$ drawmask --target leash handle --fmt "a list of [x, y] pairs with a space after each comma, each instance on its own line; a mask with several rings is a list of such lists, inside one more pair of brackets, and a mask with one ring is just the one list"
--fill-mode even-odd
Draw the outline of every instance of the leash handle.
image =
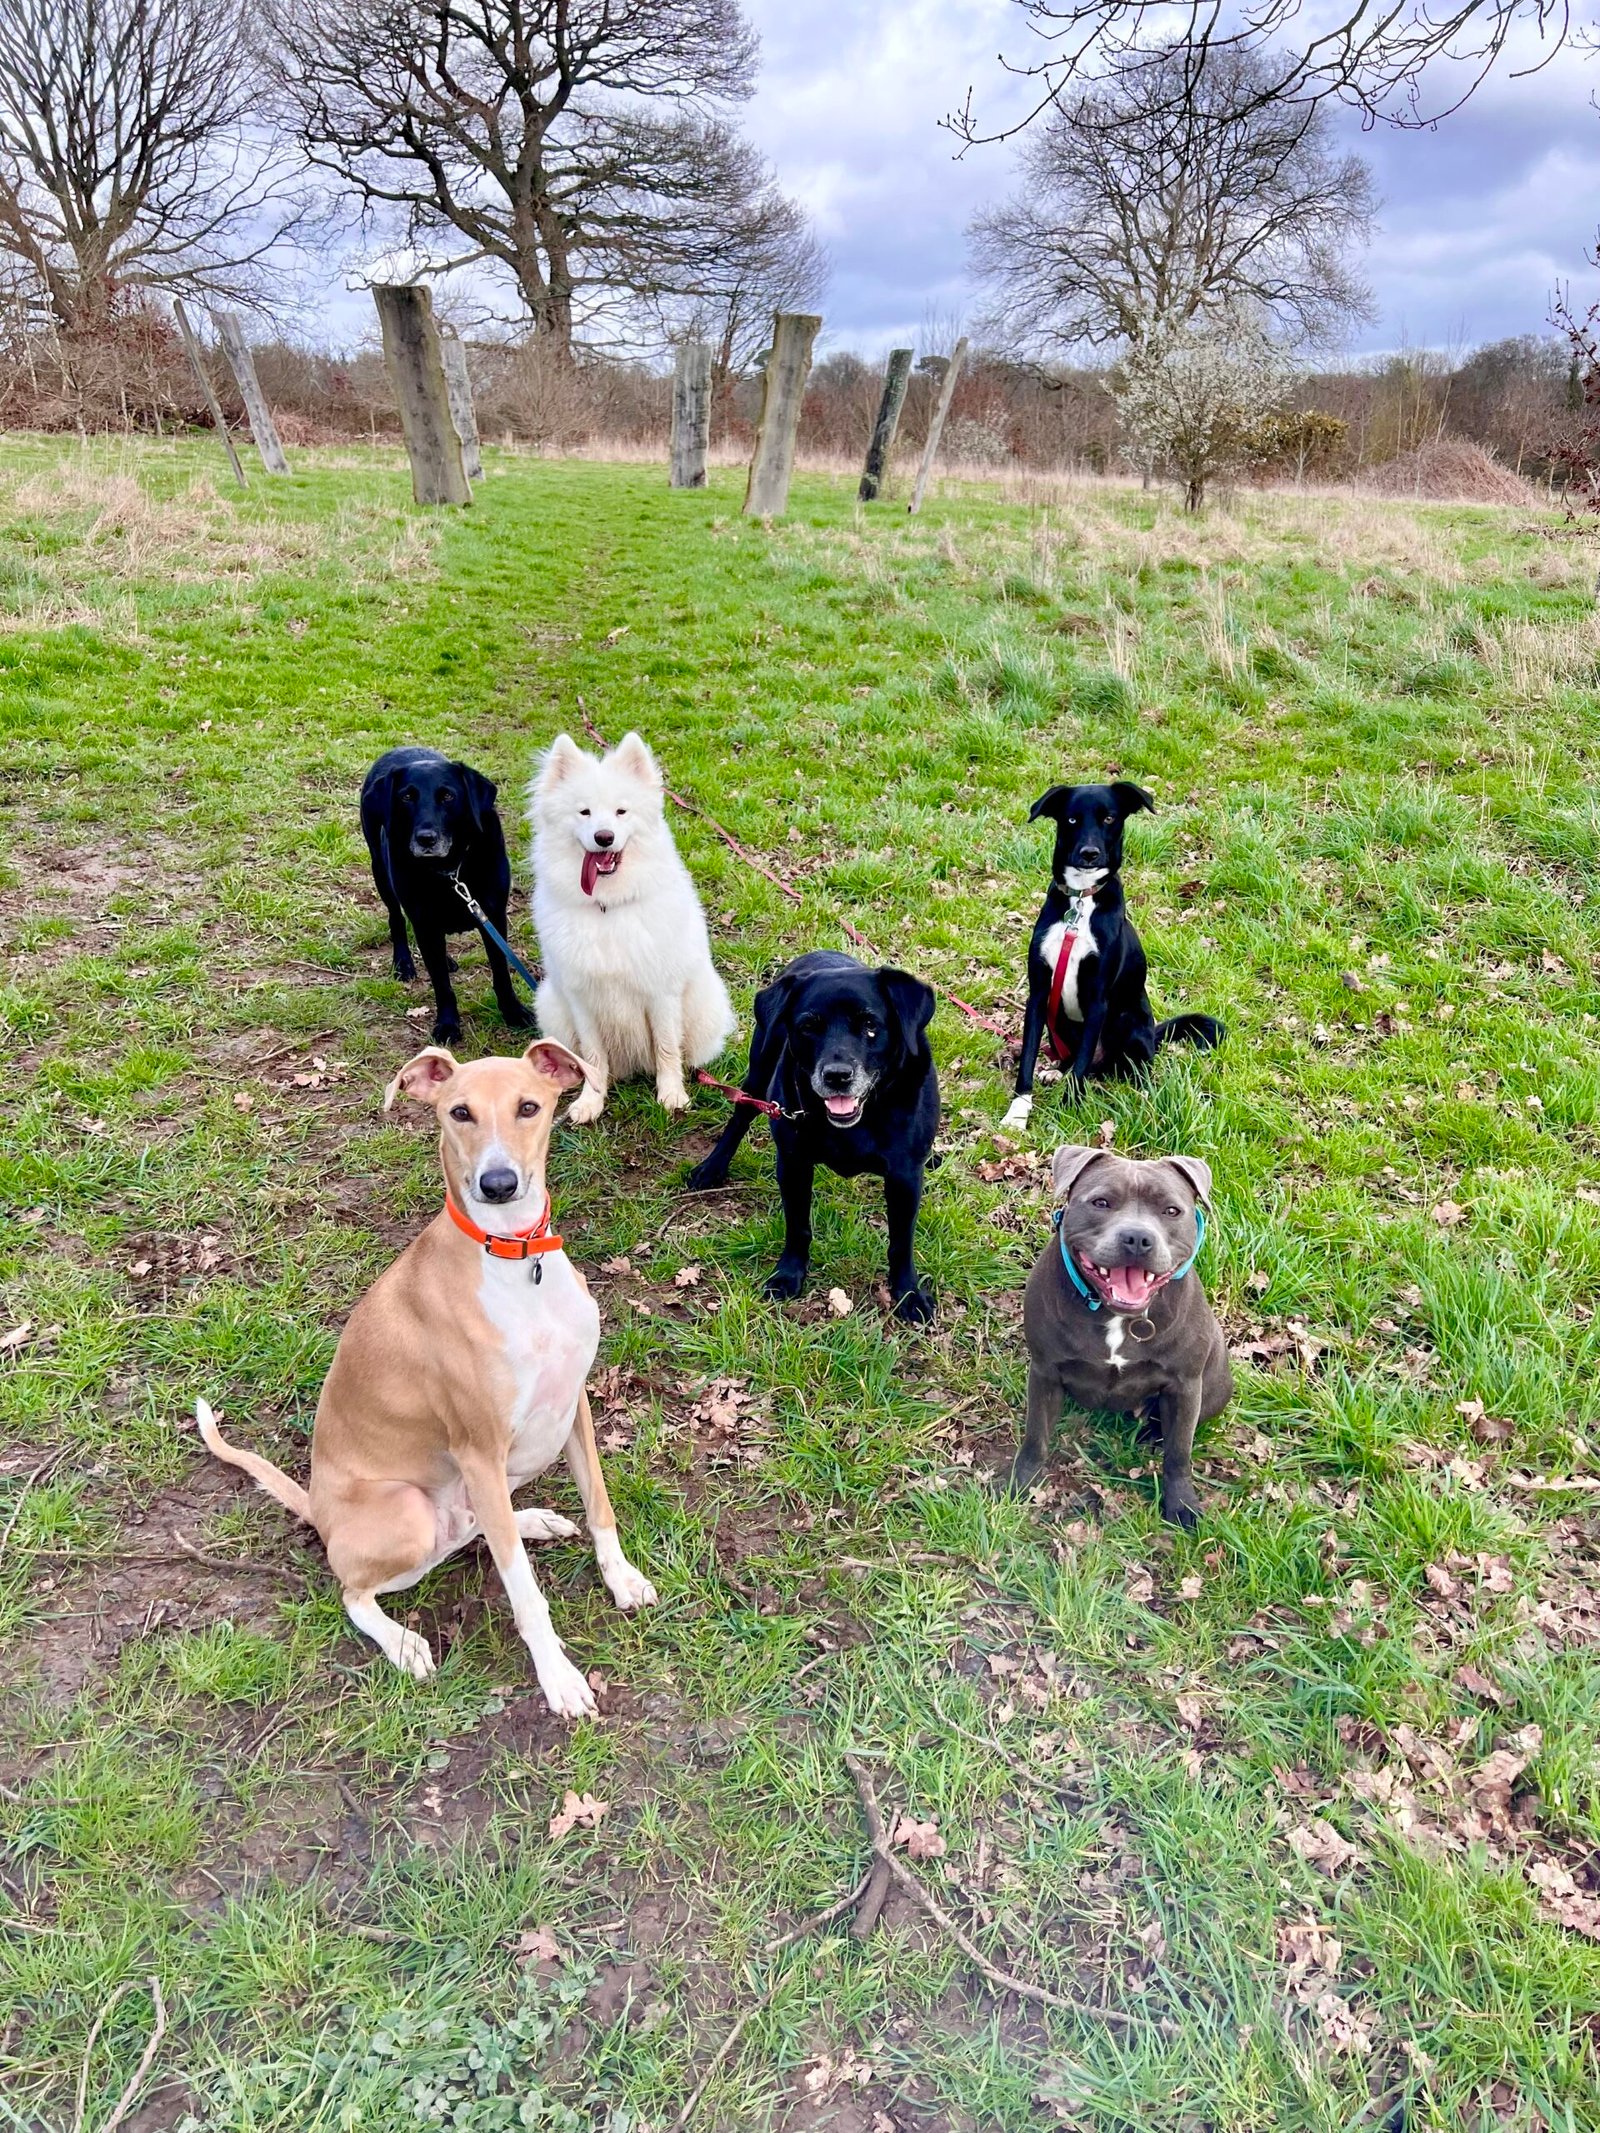
[[487, 936], [499, 949], [532, 992], [537, 993], [540, 979], [521, 959], [505, 937], [488, 918], [481, 905], [461, 879], [458, 871], [453, 871], [450, 877], [451, 884], [475, 921]]

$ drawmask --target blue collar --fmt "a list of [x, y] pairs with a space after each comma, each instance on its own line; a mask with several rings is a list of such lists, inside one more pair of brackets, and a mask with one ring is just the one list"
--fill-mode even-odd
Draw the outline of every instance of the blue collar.
[[[1053, 1211], [1052, 1220], [1057, 1236], [1061, 1259], [1069, 1280], [1092, 1312], [1102, 1309], [1103, 1301], [1086, 1282], [1072, 1260], [1062, 1230], [1064, 1207]], [[1206, 1220], [1204, 1208], [1196, 1205], [1197, 1243], [1189, 1259], [1169, 1277], [1174, 1282], [1182, 1280], [1192, 1268], [1204, 1243], [1206, 1234]]]

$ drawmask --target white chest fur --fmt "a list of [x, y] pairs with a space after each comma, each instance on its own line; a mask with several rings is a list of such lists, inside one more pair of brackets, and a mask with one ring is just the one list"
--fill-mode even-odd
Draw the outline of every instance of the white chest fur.
[[1106, 1363], [1115, 1372], [1119, 1373], [1128, 1367], [1129, 1359], [1123, 1353], [1125, 1330], [1122, 1315], [1108, 1311], [1105, 1320]]
[[1090, 930], [1090, 918], [1094, 905], [1093, 893], [1087, 893], [1080, 897], [1072, 922], [1059, 922], [1048, 930], [1042, 943], [1042, 954], [1052, 973], [1052, 981], [1067, 933], [1071, 930], [1073, 938], [1060, 991], [1061, 1012], [1068, 1020], [1081, 1023], [1084, 1019], [1079, 999], [1079, 975], [1083, 962], [1098, 951]]
[[[513, 1489], [546, 1469], [563, 1450], [599, 1341], [599, 1311], [564, 1252], [551, 1252], [527, 1262], [499, 1260], [485, 1253], [479, 1280], [478, 1301], [500, 1346], [501, 1378], [509, 1387], [509, 1409], [500, 1419], [508, 1431], [507, 1474]], [[541, 1270], [537, 1284], [532, 1277], [535, 1265]]]

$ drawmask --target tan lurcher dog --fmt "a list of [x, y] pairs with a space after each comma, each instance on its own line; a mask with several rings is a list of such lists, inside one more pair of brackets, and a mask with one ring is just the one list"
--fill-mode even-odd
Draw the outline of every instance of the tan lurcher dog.
[[263, 1458], [226, 1444], [205, 1401], [197, 1402], [197, 1424], [208, 1447], [317, 1529], [352, 1620], [402, 1670], [422, 1680], [435, 1670], [428, 1644], [384, 1613], [378, 1595], [405, 1590], [480, 1533], [485, 1537], [551, 1711], [569, 1719], [597, 1712], [595, 1697], [555, 1634], [523, 1542], [572, 1536], [578, 1528], [554, 1511], [514, 1511], [511, 1493], [547, 1469], [563, 1451], [582, 1497], [598, 1568], [619, 1608], [651, 1605], [656, 1592], [622, 1552], [598, 1457], [585, 1384], [598, 1345], [599, 1315], [586, 1283], [551, 1234], [545, 1159], [559, 1096], [589, 1079], [585, 1063], [561, 1044], [544, 1039], [520, 1056], [459, 1064], [447, 1050], [429, 1046], [400, 1070], [385, 1095], [386, 1111], [404, 1094], [437, 1110], [446, 1207], [361, 1299], [345, 1327], [318, 1404], [308, 1491]]

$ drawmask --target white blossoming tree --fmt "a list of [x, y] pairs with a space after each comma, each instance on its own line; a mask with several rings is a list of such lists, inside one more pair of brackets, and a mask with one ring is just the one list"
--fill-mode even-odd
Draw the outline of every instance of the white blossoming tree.
[[1109, 383], [1123, 425], [1130, 459], [1141, 468], [1169, 467], [1183, 484], [1187, 512], [1202, 509], [1209, 483], [1232, 472], [1246, 460], [1252, 430], [1283, 404], [1297, 373], [1289, 351], [1255, 317], [1230, 312], [1157, 337], [1127, 353]]

